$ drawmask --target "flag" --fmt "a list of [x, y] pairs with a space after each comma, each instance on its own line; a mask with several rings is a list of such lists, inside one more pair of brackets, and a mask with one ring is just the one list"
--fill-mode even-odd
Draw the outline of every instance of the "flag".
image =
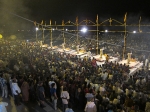
[[45, 28], [46, 26], [46, 20], [45, 22]]
[[96, 23], [98, 23], [98, 16], [97, 14]]
[[50, 26], [51, 24], [51, 19], [50, 21]]
[[34, 25], [36, 26], [36, 21], [34, 21]]
[[78, 15], [76, 18], [76, 25], [78, 22]]
[[139, 20], [140, 22], [141, 20], [141, 15]]
[[41, 22], [41, 25], [43, 25], [43, 19]]
[[126, 13], [124, 18], [124, 22], [126, 22], [127, 17], [127, 13]]
[[62, 26], [66, 25], [64, 24], [64, 20], [62, 20]]

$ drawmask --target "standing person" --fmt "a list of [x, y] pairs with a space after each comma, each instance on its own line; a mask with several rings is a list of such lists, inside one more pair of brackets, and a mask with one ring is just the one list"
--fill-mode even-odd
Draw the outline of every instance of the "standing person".
[[20, 105], [20, 97], [19, 99], [21, 91], [16, 81], [17, 80], [13, 80], [12, 87], [13, 94], [15, 99], [15, 103], [17, 106]]
[[96, 106], [94, 102], [94, 98], [92, 98], [92, 100], [86, 103], [85, 110], [85, 112], [97, 112], [97, 110]]
[[11, 94], [14, 99], [13, 89], [12, 88], [13, 80], [16, 80], [17, 83], [17, 80], [15, 76], [11, 76], [13, 77], [10, 77], [9, 84], [10, 84]]
[[6, 106], [8, 106], [8, 103], [6, 102], [1, 102], [0, 100], [0, 112], [7, 112]]
[[52, 102], [53, 102], [53, 106], [56, 111], [57, 109], [57, 101], [58, 97], [57, 96], [55, 87], [55, 83], [52, 83], [51, 86], [50, 90]]
[[29, 100], [29, 85], [26, 78], [24, 78], [24, 80], [21, 86], [22, 96], [22, 100], [26, 102]]
[[61, 91], [61, 95], [63, 106], [63, 112], [65, 112], [66, 108], [68, 108], [68, 106], [69, 94], [66, 87], [64, 87], [62, 93]]
[[8, 98], [6, 97], [8, 97], [8, 93], [7, 82], [4, 78], [4, 76], [2, 76], [2, 78], [0, 80], [2, 92], [2, 97]]
[[44, 82], [40, 81], [38, 86], [37, 88], [37, 92], [38, 100], [40, 101], [40, 105], [43, 109], [45, 107], [44, 102], [45, 104], [45, 95], [44, 90], [43, 83]]
[[130, 111], [132, 106], [133, 106], [133, 101], [131, 97], [132, 97], [130, 94], [126, 97], [125, 102], [124, 104], [127, 110], [125, 111], [129, 112]]

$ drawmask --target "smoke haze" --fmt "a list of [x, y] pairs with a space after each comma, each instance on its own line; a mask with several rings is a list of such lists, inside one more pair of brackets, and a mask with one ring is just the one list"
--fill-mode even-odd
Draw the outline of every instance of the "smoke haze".
[[[0, 0], [0, 20], [1, 30], [5, 30], [9, 33], [10, 32], [14, 32], [18, 29], [24, 28], [23, 29], [28, 27], [31, 23], [29, 23], [29, 22], [22, 19], [14, 15], [18, 15], [26, 18], [29, 18], [30, 12], [30, 11], [25, 5], [25, 4], [24, 0]], [[0, 31], [3, 32], [5, 31]]]

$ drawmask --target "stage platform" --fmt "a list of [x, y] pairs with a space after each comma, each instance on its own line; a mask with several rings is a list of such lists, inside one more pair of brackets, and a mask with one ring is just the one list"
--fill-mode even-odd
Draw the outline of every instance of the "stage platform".
[[[101, 55], [97, 55], [92, 57], [94, 58], [98, 61], [101, 62], [105, 62], [106, 60], [105, 54], [104, 56], [103, 54], [101, 59], [100, 56]], [[110, 62], [114, 62], [112, 63], [117, 62], [120, 60], [116, 57], [114, 57], [110, 56], [108, 61]]]
[[141, 69], [143, 65], [144, 64], [138, 61], [130, 61], [130, 63], [128, 64], [127, 61], [128, 60], [123, 60], [118, 63], [120, 64], [124, 64], [128, 65], [129, 65], [130, 68], [130, 72], [129, 75], [131, 76], [135, 74], [133, 73], [135, 73]]
[[[114, 62], [112, 63], [118, 62], [120, 64], [124, 64], [125, 62], [126, 65], [129, 65], [130, 69], [130, 71], [129, 76], [135, 75], [134, 74], [134, 73], [140, 70], [143, 65], [144, 64], [138, 61], [132, 61], [128, 64], [127, 63], [127, 60], [125, 60], [119, 61], [119, 58], [118, 57], [114, 57], [110, 56], [109, 58], [109, 62]], [[67, 48], [63, 50], [62, 48], [55, 47], [54, 46], [53, 51], [65, 53], [73, 55], [77, 55], [79, 57], [83, 59], [85, 56], [88, 56], [88, 52], [81, 52], [77, 53], [76, 50], [74, 50]], [[91, 59], [95, 58], [96, 60], [97, 65], [100, 66], [98, 65], [103, 65], [105, 63], [106, 59], [105, 55], [102, 55], [102, 58], [100, 58], [100, 55], [95, 55], [95, 57], [92, 53], [90, 57]]]
[[[95, 55], [97, 56], [91, 56], [91, 59], [95, 58], [96, 60], [97, 65], [101, 65], [101, 66], [105, 63], [106, 59], [105, 55], [102, 55], [102, 58], [100, 58], [100, 55]], [[111, 62], [115, 63], [113, 62], [118, 62], [120, 60], [116, 57], [114, 57], [110, 56], [109, 60], [107, 61]]]
[[49, 49], [55, 50], [60, 48], [56, 47], [58, 46], [53, 46], [52, 48], [50, 47], [46, 47]]
[[52, 51], [63, 52], [67, 54], [76, 55], [81, 57], [79, 58], [84, 58], [82, 57], [87, 56], [87, 52], [80, 52], [80, 50], [78, 54], [76, 50], [68, 49], [64, 49], [64, 50], [60, 48], [57, 49], [55, 49]]
[[[77, 55], [79, 57], [83, 59], [84, 57], [89, 56], [88, 53], [89, 52], [81, 52], [77, 53], [76, 50], [74, 50], [67, 48], [63, 50], [62, 48], [56, 48], [58, 49], [53, 49], [53, 51], [62, 52], [73, 55]], [[95, 58], [97, 61], [96, 60], [97, 64], [97, 65], [101, 65], [105, 63], [106, 59], [105, 55], [102, 55], [102, 58], [100, 58], [100, 55], [95, 55], [91, 54], [90, 57], [91, 59]], [[109, 61], [110, 63], [112, 60], [113, 64], [114, 62], [118, 62], [120, 60], [116, 57], [114, 57], [110, 56]]]

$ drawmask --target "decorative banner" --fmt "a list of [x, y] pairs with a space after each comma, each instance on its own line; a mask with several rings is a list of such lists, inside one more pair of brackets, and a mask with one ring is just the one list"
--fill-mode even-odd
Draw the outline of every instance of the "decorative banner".
[[64, 24], [64, 20], [62, 20], [62, 26], [66, 25]]
[[97, 13], [96, 23], [98, 23], [98, 15]]
[[36, 26], [36, 21], [34, 21], [34, 25]]
[[126, 13], [124, 18], [124, 22], [126, 22], [127, 17], [127, 13]]
[[78, 24], [78, 15], [76, 18], [76, 24]]
[[41, 22], [41, 25], [43, 25], [43, 19]]
[[50, 21], [50, 26], [51, 24], [51, 19]]

